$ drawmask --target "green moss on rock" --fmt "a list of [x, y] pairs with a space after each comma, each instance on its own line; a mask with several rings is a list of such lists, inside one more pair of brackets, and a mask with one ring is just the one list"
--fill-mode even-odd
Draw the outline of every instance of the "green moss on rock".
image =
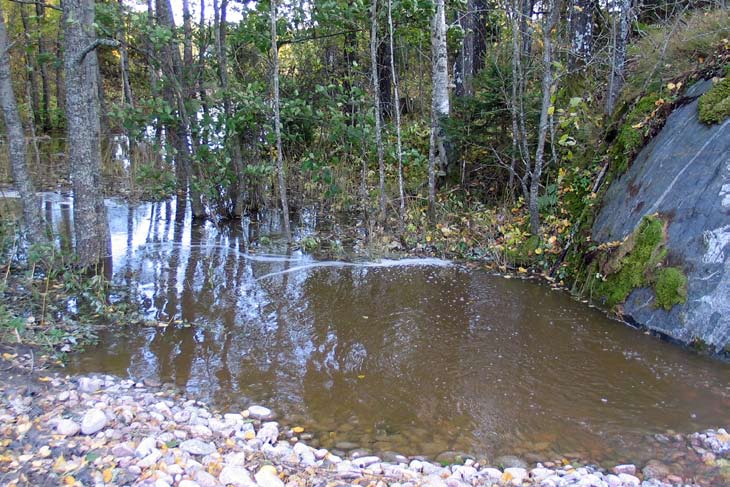
[[596, 289], [598, 295], [610, 308], [625, 301], [633, 289], [650, 285], [652, 269], [664, 258], [663, 243], [665, 239], [664, 234], [664, 222], [656, 216], [648, 216], [643, 219], [638, 229], [627, 240], [601, 267], [605, 276], [604, 280], [599, 282]]
[[652, 93], [638, 100], [625, 117], [622, 124], [619, 128], [614, 142], [611, 149], [611, 155], [614, 165], [614, 170], [615, 174], [622, 174], [628, 167], [631, 160], [636, 153], [643, 147], [646, 136], [644, 125], [650, 117], [652, 113], [656, 108], [657, 101], [661, 98], [658, 93]]
[[687, 298], [687, 278], [681, 269], [676, 267], [668, 267], [660, 270], [658, 274], [654, 287], [657, 305], [669, 311], [674, 305], [686, 303]]
[[717, 124], [721, 123], [730, 116], [730, 75], [716, 83], [713, 87], [700, 97], [698, 106], [699, 118], [704, 124]]

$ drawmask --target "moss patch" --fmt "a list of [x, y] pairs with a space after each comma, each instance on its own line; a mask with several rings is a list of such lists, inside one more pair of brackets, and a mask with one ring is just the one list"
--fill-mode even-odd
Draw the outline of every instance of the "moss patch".
[[594, 295], [607, 306], [612, 308], [624, 302], [635, 288], [651, 287], [655, 293], [657, 306], [669, 311], [675, 305], [685, 303], [687, 298], [687, 277], [679, 267], [661, 267], [662, 262], [667, 258], [665, 222], [657, 215], [644, 217], [636, 231], [618, 246], [610, 246], [611, 252], [602, 256], [597, 263], [597, 271], [604, 276], [594, 287]]
[[698, 106], [699, 118], [703, 123], [711, 125], [721, 123], [730, 116], [730, 75], [716, 83], [713, 87], [700, 97]]
[[654, 287], [657, 305], [669, 311], [674, 305], [686, 303], [687, 297], [687, 279], [682, 270], [676, 267], [662, 268], [658, 273]]
[[599, 282], [595, 290], [608, 307], [613, 307], [625, 301], [633, 289], [650, 285], [653, 268], [664, 258], [666, 252], [663, 245], [665, 240], [664, 229], [664, 222], [657, 216], [648, 216], [643, 219], [638, 229], [599, 266], [600, 272], [605, 276], [604, 280]]
[[618, 132], [611, 148], [610, 153], [613, 164], [613, 171], [616, 176], [625, 172], [633, 158], [644, 145], [645, 140], [647, 136], [648, 126], [653, 114], [657, 108], [657, 103], [660, 99], [660, 95], [656, 93], [652, 93], [638, 100], [628, 113], [624, 119], [622, 125], [618, 128]]

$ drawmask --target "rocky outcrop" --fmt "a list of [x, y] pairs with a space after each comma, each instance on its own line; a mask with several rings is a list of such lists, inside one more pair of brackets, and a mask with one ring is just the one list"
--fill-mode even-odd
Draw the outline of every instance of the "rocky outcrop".
[[642, 150], [626, 173], [613, 183], [607, 192], [593, 227], [593, 239], [597, 242], [620, 241], [635, 232], [644, 217], [657, 214], [666, 224], [666, 255], [662, 264], [680, 269], [687, 276], [686, 301], [667, 309], [657, 304], [655, 291], [648, 286], [634, 289], [623, 304], [623, 313], [642, 325], [686, 343], [699, 341], [719, 351], [730, 349], [730, 118], [719, 124], [709, 126], [699, 122], [697, 98], [711, 87], [711, 81], [703, 81], [689, 89], [687, 95], [695, 100], [675, 109], [660, 132]]

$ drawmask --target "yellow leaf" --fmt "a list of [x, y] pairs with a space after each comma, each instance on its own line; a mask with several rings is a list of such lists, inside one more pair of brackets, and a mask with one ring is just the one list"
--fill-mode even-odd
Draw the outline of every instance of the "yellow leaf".
[[57, 458], [57, 459], [52, 466], [52, 469], [58, 471], [64, 471], [65, 469], [66, 461], [63, 455], [62, 455]]
[[636, 129], [640, 129], [641, 128], [644, 126], [644, 122], [642, 122], [632, 125], [632, 128]]
[[659, 99], [655, 101], [655, 106], [660, 106], [664, 104], [665, 102], [666, 101], [662, 98]]
[[104, 483], [110, 483], [113, 477], [113, 468], [108, 468], [103, 471], [103, 479]]
[[526, 269], [523, 267], [519, 267], [518, 269], [518, 273], [527, 273], [527, 269]]
[[540, 255], [544, 252], [543, 251], [541, 248], [536, 248], [535, 250], [535, 254]]
[[548, 109], [548, 115], [552, 116], [553, 115], [555, 111], [555, 107], [554, 106], [550, 106]]
[[246, 440], [250, 440], [255, 439], [255, 433], [252, 431], [249, 430], [244, 433], [244, 439]]
[[513, 478], [512, 474], [511, 474], [508, 472], [504, 472], [501, 478], [501, 482], [505, 484], [509, 483]]
[[2, 354], [3, 359], [7, 360], [11, 360], [17, 357], [17, 354], [11, 354], [6, 352]]
[[64, 478], [64, 485], [71, 486], [72, 486], [76, 483], [76, 479], [72, 476], [68, 476]]
[[671, 91], [675, 89], [676, 89], [676, 84], [671, 82], [667, 84], [667, 89]]
[[260, 468], [259, 473], [266, 473], [271, 474], [276, 476], [279, 474], [278, 473], [275, 467], [271, 465], [265, 465]]
[[357, 375], [358, 379], [364, 379], [365, 377], [365, 375], [358, 375], [358, 377]]
[[300, 426], [295, 426], [297, 427], [292, 428], [293, 433], [298, 434], [300, 434], [304, 432], [304, 428]]

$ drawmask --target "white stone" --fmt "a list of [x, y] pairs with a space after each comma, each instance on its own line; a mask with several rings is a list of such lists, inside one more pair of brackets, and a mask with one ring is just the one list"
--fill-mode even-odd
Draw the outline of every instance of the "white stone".
[[249, 407], [248, 410], [249, 416], [254, 419], [264, 420], [271, 418], [272, 414], [271, 410], [267, 408], [262, 406], [255, 405]]
[[353, 465], [359, 468], [363, 468], [378, 462], [380, 461], [380, 458], [376, 456], [366, 456], [351, 460]]
[[108, 420], [104, 412], [95, 408], [87, 411], [83, 418], [81, 426], [81, 432], [86, 435], [92, 435], [102, 430], [107, 424]]
[[514, 485], [520, 485], [524, 480], [527, 476], [527, 470], [523, 468], [513, 467], [511, 468], [506, 468], [504, 471], [505, 474], [509, 474], [511, 477], [511, 483]]
[[139, 458], [143, 458], [147, 456], [157, 449], [156, 446], [157, 442], [154, 437], [147, 437], [140, 441], [133, 454]]
[[200, 485], [196, 482], [192, 480], [187, 479], [183, 479], [185, 480], [181, 480], [178, 484], [178, 487], [200, 487]]
[[256, 483], [261, 487], [284, 487], [283, 481], [277, 476], [267, 470], [260, 470], [255, 476]]
[[90, 394], [95, 392], [99, 390], [103, 385], [103, 381], [97, 378], [83, 377], [79, 379], [79, 391]]
[[259, 430], [256, 435], [256, 439], [260, 440], [264, 443], [268, 443], [273, 444], [277, 441], [279, 433], [278, 426], [277, 422], [268, 422], [263, 424]]
[[159, 450], [155, 449], [155, 450], [138, 462], [137, 461], [137, 466], [141, 468], [148, 468], [155, 464], [162, 458], [162, 454]]
[[56, 424], [56, 429], [59, 434], [66, 436], [73, 436], [79, 433], [81, 428], [79, 424], [74, 421], [67, 419], [62, 419]]
[[236, 487], [251, 487], [255, 485], [248, 470], [242, 466], [226, 465], [221, 471], [219, 478], [220, 482], [225, 485], [232, 485]]
[[578, 485], [582, 487], [603, 487], [607, 484], [603, 480], [596, 475], [592, 474], [587, 474], [582, 477], [579, 482]]

